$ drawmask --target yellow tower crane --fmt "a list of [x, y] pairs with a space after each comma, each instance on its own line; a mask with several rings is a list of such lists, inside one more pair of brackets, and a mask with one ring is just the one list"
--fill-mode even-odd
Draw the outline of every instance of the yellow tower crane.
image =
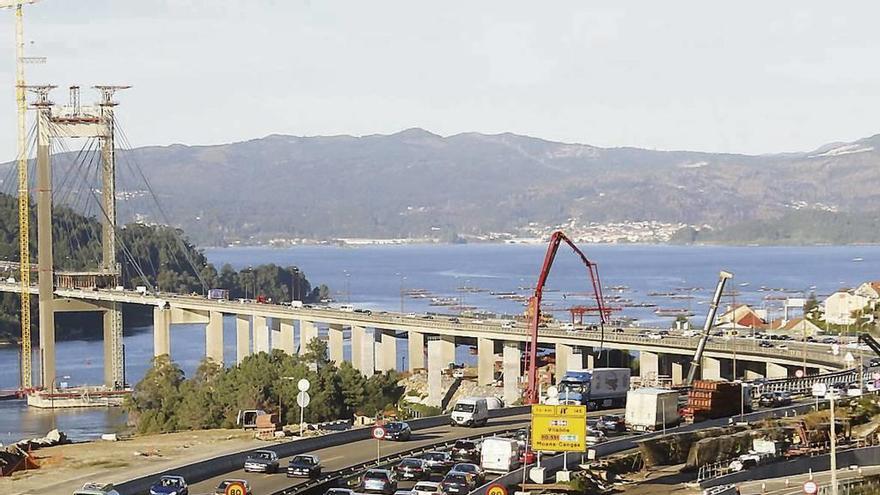
[[26, 59], [24, 55], [23, 14], [23, 5], [35, 3], [39, 0], [0, 0], [0, 8], [11, 8], [15, 10], [16, 74], [16, 95], [18, 126], [17, 159], [19, 184], [18, 190], [20, 266], [21, 298], [21, 370], [20, 385], [24, 390], [32, 387], [32, 371], [30, 299], [29, 214], [28, 165], [26, 135], [26, 101], [24, 67], [25, 62], [41, 62], [45, 59]]

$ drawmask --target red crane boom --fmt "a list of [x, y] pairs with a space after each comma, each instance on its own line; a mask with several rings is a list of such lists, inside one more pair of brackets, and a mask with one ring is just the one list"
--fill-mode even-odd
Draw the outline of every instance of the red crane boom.
[[551, 237], [540, 274], [535, 289], [534, 294], [529, 300], [530, 330], [530, 340], [527, 344], [528, 386], [525, 399], [527, 404], [534, 404], [539, 403], [537, 379], [537, 359], [538, 331], [541, 314], [540, 308], [544, 287], [561, 241], [567, 243], [586, 266], [593, 288], [596, 300], [602, 333], [602, 343], [604, 339], [604, 328], [607, 312], [605, 308], [597, 265], [589, 260], [581, 250], [561, 231], [555, 231]]

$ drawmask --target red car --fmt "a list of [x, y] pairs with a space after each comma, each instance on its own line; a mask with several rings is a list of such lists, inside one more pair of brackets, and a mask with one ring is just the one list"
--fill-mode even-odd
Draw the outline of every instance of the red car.
[[526, 465], [535, 463], [537, 458], [536, 453], [527, 447], [521, 452], [519, 460], [522, 465]]

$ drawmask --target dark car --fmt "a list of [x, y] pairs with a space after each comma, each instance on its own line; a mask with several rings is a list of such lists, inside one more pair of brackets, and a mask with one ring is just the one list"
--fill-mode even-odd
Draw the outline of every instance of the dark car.
[[622, 432], [626, 430], [624, 418], [618, 415], [601, 415], [596, 422], [596, 428], [608, 432]]
[[422, 454], [418, 457], [425, 460], [431, 472], [440, 472], [445, 473], [454, 463], [452, 456], [449, 452], [441, 451], [430, 451]]
[[405, 441], [411, 439], [412, 433], [410, 426], [404, 422], [390, 422], [383, 426], [385, 432], [383, 438], [387, 440], [392, 440]]
[[427, 463], [424, 459], [409, 457], [411, 458], [405, 458], [396, 465], [394, 469], [400, 479], [405, 480], [422, 480], [428, 478], [430, 475], [430, 470]]
[[610, 332], [613, 333], [624, 333], [624, 330], [621, 328], [615, 328]]
[[260, 450], [250, 454], [249, 454], [244, 463], [244, 472], [255, 472], [274, 473], [279, 471], [279, 460], [277, 455], [274, 451], [264, 450]]
[[452, 446], [452, 456], [455, 461], [460, 462], [465, 462], [478, 461], [480, 454], [475, 442], [467, 440], [459, 440]]
[[464, 473], [459, 473], [451, 472], [444, 477], [439, 486], [439, 491], [444, 494], [450, 494], [463, 495], [469, 493], [474, 485], [474, 483], [468, 475]]
[[449, 473], [449, 474], [456, 473], [463, 473], [471, 477], [472, 477], [472, 483], [477, 484], [482, 484], [485, 479], [485, 473], [479, 465], [472, 463], [458, 463], [453, 466]]
[[460, 321], [459, 318], [455, 317], [450, 317], [452, 318], [448, 318], [448, 320], [449, 322], [457, 324], [461, 322]]
[[302, 477], [315, 478], [320, 476], [322, 471], [319, 458], [313, 455], [295, 455], [289, 462], [287, 469], [287, 477]]
[[157, 482], [150, 487], [150, 495], [188, 495], [188, 486], [184, 478], [180, 476], [171, 475], [167, 475], [161, 477]]
[[770, 348], [775, 347], [771, 343], [765, 340], [763, 340], [758, 343], [759, 347], [764, 348]]

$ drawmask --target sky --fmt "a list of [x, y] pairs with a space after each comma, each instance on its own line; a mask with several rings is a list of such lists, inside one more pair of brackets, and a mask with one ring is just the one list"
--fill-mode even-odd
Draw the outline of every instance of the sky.
[[[132, 145], [213, 144], [258, 138], [270, 134], [316, 135], [392, 133], [415, 126], [443, 135], [474, 131], [489, 133], [511, 132], [555, 140], [596, 145], [750, 153], [810, 150], [829, 142], [854, 140], [880, 132], [873, 116], [880, 107], [880, 31], [876, 27], [880, 3], [871, 1], [823, 2], [810, 0], [717, 2], [673, 0], [589, 1], [391, 0], [44, 0], [25, 8], [26, 55], [48, 57], [46, 65], [27, 65], [28, 82], [58, 84], [53, 100], [65, 103], [68, 85], [129, 84], [134, 88], [120, 94], [117, 114]], [[9, 48], [0, 59], [0, 123], [0, 157], [14, 158], [15, 137], [13, 13], [0, 10], [0, 46]], [[86, 90], [84, 103], [94, 96]]]

